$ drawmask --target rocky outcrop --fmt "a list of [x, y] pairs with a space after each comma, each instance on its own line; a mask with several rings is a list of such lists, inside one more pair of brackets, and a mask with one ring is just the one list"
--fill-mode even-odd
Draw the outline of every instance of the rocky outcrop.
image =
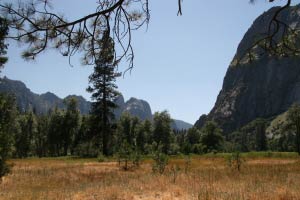
[[[257, 118], [268, 118], [276, 116], [286, 111], [293, 102], [300, 102], [300, 58], [294, 57], [277, 57], [259, 54], [257, 49], [257, 59], [251, 62], [242, 62], [238, 64], [232, 63], [228, 69], [224, 80], [222, 89], [219, 94], [214, 107], [208, 115], [199, 119], [195, 125], [201, 128], [206, 120], [215, 120], [223, 129], [225, 133], [229, 133]], [[271, 18], [278, 7], [271, 9], [259, 17], [245, 35], [239, 46], [234, 59], [241, 57], [257, 38], [262, 37], [262, 33], [265, 33]], [[281, 16], [281, 20], [294, 27], [300, 27], [300, 6], [294, 6], [285, 11]]]
[[130, 98], [125, 104], [125, 106], [123, 110], [123, 112], [128, 112], [130, 115], [135, 116], [142, 120], [146, 120], [147, 119], [151, 120], [152, 118], [152, 112], [149, 103], [143, 100], [138, 99], [134, 98]]
[[[13, 94], [16, 98], [17, 104], [20, 110], [23, 112], [33, 109], [38, 113], [44, 114], [53, 109], [57, 107], [61, 109], [65, 109], [66, 107], [63, 100], [67, 100], [71, 98], [75, 98], [77, 100], [79, 109], [82, 114], [89, 114], [91, 107], [91, 103], [81, 96], [74, 95], [70, 95], [63, 99], [50, 92], [43, 94], [39, 95], [34, 93], [28, 89], [24, 83], [20, 81], [11, 80], [6, 77], [0, 79], [0, 92], [4, 92]], [[123, 96], [119, 95], [115, 101], [118, 106], [114, 111], [115, 119], [119, 119], [123, 112], [127, 112], [133, 116], [135, 116], [142, 120], [152, 120], [153, 119], [151, 108], [148, 102], [135, 98], [130, 98], [126, 103]], [[193, 126], [192, 125], [183, 121], [179, 120], [175, 120], [171, 125], [173, 129], [180, 130], [187, 129]]]
[[57, 107], [61, 109], [65, 109], [64, 99], [74, 98], [77, 100], [79, 109], [82, 114], [88, 114], [90, 109], [91, 103], [87, 101], [81, 96], [71, 95], [63, 99], [60, 98], [54, 94], [50, 92], [45, 93], [40, 95], [34, 93], [29, 89], [26, 86], [22, 81], [11, 80], [6, 77], [0, 79], [0, 92], [10, 93], [16, 97], [17, 104], [20, 111], [24, 112], [33, 109], [38, 113], [43, 114], [48, 112], [48, 111]]

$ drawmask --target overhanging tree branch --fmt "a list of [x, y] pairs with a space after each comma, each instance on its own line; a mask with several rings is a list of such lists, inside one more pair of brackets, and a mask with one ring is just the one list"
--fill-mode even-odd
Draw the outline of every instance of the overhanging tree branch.
[[[274, 12], [269, 20], [267, 30], [265, 33], [258, 35], [258, 39], [249, 46], [244, 53], [234, 60], [232, 64], [234, 66], [238, 64], [242, 64], [246, 63], [251, 62], [266, 54], [270, 56], [277, 56], [281, 57], [286, 56], [300, 56], [300, 47], [298, 44], [300, 37], [300, 31], [298, 27], [293, 27], [285, 22], [285, 21], [281, 19], [281, 14], [291, 6], [292, 0], [287, 0], [284, 6], [280, 7]], [[250, 0], [251, 4], [255, 2], [255, 0]], [[269, 0], [269, 2], [273, 2], [276, 0]]]
[[118, 54], [116, 54], [114, 63], [117, 64], [124, 58], [129, 61], [129, 70], [133, 67], [134, 54], [131, 42], [131, 31], [136, 30], [144, 25], [149, 23], [150, 17], [149, 3], [148, 0], [98, 0], [96, 10], [96, 12], [70, 22], [60, 15], [49, 11], [49, 0], [33, 0], [29, 2], [15, 4], [9, 3], [0, 3], [1, 13], [3, 17], [7, 18], [9, 23], [10, 33], [7, 38], [15, 40], [23, 44], [29, 45], [23, 55], [24, 59], [33, 59], [48, 48], [58, 49], [64, 55], [70, 58], [78, 52], [83, 52], [83, 64], [93, 65], [101, 49], [98, 42], [102, 37], [104, 32], [109, 29], [111, 36], [115, 41], [116, 49], [119, 49]]

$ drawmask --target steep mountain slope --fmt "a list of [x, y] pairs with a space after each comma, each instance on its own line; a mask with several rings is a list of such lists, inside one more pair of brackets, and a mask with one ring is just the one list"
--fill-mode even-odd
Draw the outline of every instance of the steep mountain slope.
[[[282, 58], [272, 57], [264, 54], [252, 62], [244, 62], [237, 65], [232, 62], [228, 69], [224, 80], [222, 89], [219, 94], [215, 105], [209, 114], [201, 116], [195, 125], [201, 128], [206, 120], [215, 120], [224, 130], [226, 134], [240, 127], [257, 118], [267, 118], [274, 117], [286, 111], [293, 102], [300, 102], [300, 59], [295, 57], [280, 57]], [[262, 33], [266, 33], [271, 17], [278, 7], [269, 10], [257, 18], [245, 35], [238, 48], [234, 59], [241, 57], [256, 39], [262, 37]], [[300, 6], [293, 6], [280, 15], [281, 20], [294, 27], [300, 28]]]
[[[54, 94], [50, 92], [43, 94], [39, 95], [34, 93], [29, 89], [26, 86], [23, 82], [19, 81], [11, 80], [6, 77], [0, 79], [0, 92], [4, 92], [9, 93], [15, 95], [18, 107], [22, 111], [26, 111], [34, 108], [37, 113], [47, 113], [51, 109], [57, 107], [61, 109], [65, 108], [64, 100], [60, 98]], [[82, 114], [88, 114], [90, 107], [91, 103], [87, 101], [81, 96], [70, 95], [64, 99], [66, 99], [73, 98], [77, 99], [80, 110]]]
[[[70, 95], [63, 99], [50, 92], [43, 94], [39, 95], [34, 93], [28, 89], [24, 83], [20, 81], [11, 80], [6, 77], [0, 79], [0, 92], [7, 92], [12, 94], [16, 96], [17, 103], [20, 110], [23, 112], [34, 108], [37, 113], [47, 113], [51, 109], [57, 107], [61, 109], [65, 109], [64, 101], [71, 98], [75, 98], [77, 100], [79, 109], [82, 114], [89, 114], [91, 106], [91, 102], [88, 101], [81, 96]], [[152, 120], [152, 113], [151, 108], [148, 102], [135, 98], [131, 98], [125, 102], [124, 97], [121, 95], [117, 98], [116, 103], [119, 106], [114, 111], [116, 119], [119, 119], [123, 112], [127, 112], [134, 116], [139, 117], [142, 121], [147, 119]], [[172, 123], [172, 128], [178, 130], [190, 128], [192, 125], [189, 124], [180, 120], [174, 120], [174, 123]]]
[[173, 119], [173, 122], [171, 124], [172, 129], [177, 130], [187, 130], [193, 127], [193, 125], [188, 123], [181, 120], [179, 120]]

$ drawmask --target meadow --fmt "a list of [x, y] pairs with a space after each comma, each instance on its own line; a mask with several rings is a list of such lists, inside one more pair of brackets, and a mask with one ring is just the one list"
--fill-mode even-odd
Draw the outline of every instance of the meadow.
[[34, 158], [10, 160], [13, 165], [12, 171], [8, 176], [4, 177], [0, 186], [0, 199], [6, 200], [53, 199], [65, 200], [70, 199], [79, 200], [83, 199], [94, 200], [98, 199], [109, 200], [152, 200], [156, 199], [167, 200], [235, 200], [295, 200], [300, 199], [300, 158], [294, 153], [269, 153], [250, 153], [242, 155], [240, 172], [228, 161], [229, 154], [212, 154], [201, 156], [193, 156], [189, 159], [179, 156], [171, 158], [163, 175], [152, 173], [152, 159], [145, 159], [140, 166], [126, 171], [122, 170], [113, 158], [104, 162], [99, 162], [95, 159], [83, 159], [70, 157], [54, 158]]

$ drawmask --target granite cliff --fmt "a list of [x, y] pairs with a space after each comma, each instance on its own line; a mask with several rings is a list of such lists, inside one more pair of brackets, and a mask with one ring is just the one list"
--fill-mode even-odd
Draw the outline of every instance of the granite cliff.
[[[202, 127], [206, 120], [214, 120], [222, 127], [225, 133], [229, 133], [243, 126], [257, 118], [272, 118], [284, 112], [295, 102], [300, 102], [300, 58], [294, 57], [276, 57], [261, 53], [259, 49], [256, 50], [257, 58], [252, 61], [245, 61], [235, 64], [236, 58], [241, 57], [258, 38], [263, 37], [263, 33], [267, 32], [268, 25], [274, 13], [279, 7], [275, 7], [264, 13], [255, 20], [253, 24], [247, 32], [238, 47], [237, 52], [233, 60], [228, 69], [224, 79], [222, 89], [219, 94], [214, 107], [208, 115], [202, 115], [194, 126]], [[289, 8], [280, 15], [280, 19], [292, 27], [300, 28], [300, 5]]]

